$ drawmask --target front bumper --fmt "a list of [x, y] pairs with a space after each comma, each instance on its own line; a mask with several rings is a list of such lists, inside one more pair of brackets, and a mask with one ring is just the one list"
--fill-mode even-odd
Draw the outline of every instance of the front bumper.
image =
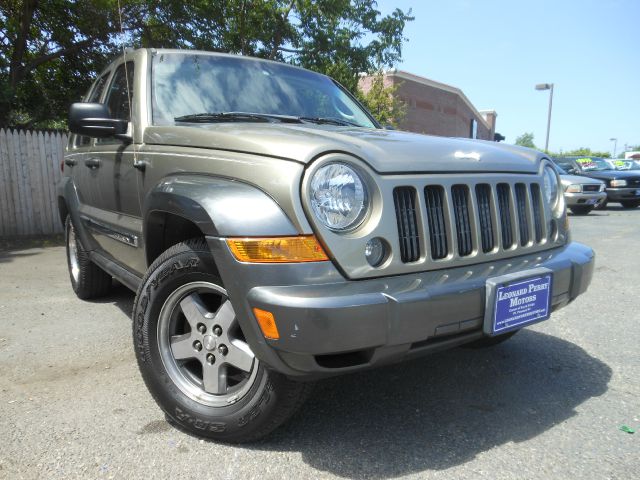
[[[349, 372], [381, 365], [424, 353], [451, 347], [480, 338], [485, 310], [485, 286], [488, 278], [545, 267], [553, 272], [552, 306], [554, 310], [563, 307], [587, 289], [592, 277], [594, 265], [594, 252], [590, 248], [575, 242], [561, 248], [473, 266], [359, 281], [345, 280], [330, 262], [277, 265], [242, 264], [233, 259], [222, 239], [208, 238], [209, 244], [214, 254], [224, 282], [243, 330], [257, 357], [272, 368], [286, 375], [311, 378]], [[280, 334], [280, 340], [265, 340], [252, 313], [253, 306], [273, 312]]]
[[568, 207], [577, 206], [584, 206], [591, 205], [596, 206], [603, 202], [607, 197], [607, 192], [573, 193], [569, 193], [565, 192], [564, 195], [565, 202]]
[[621, 187], [617, 188], [611, 187], [607, 187], [606, 190], [608, 201], [614, 201], [612, 202], [631, 200], [640, 200], [640, 187]]

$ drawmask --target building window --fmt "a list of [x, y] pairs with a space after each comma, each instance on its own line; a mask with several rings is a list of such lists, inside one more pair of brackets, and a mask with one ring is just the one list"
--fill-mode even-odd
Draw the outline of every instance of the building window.
[[470, 127], [469, 138], [476, 139], [477, 137], [477, 122], [475, 118], [472, 118], [470, 121]]

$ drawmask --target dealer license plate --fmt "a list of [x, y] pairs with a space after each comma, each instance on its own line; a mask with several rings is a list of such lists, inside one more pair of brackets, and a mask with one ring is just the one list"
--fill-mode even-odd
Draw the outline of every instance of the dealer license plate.
[[552, 292], [552, 273], [545, 273], [537, 276], [496, 284], [494, 289], [492, 312], [490, 329], [485, 328], [490, 335], [497, 335], [521, 328], [527, 325], [548, 319], [550, 315]]
[[595, 205], [598, 201], [598, 199], [588, 199], [586, 203], [588, 205]]

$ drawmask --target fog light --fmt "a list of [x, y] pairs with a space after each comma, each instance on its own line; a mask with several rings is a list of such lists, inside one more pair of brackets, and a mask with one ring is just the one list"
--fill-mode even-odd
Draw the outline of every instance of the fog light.
[[387, 248], [385, 244], [386, 242], [378, 237], [376, 237], [371, 239], [366, 243], [365, 248], [365, 256], [369, 264], [373, 267], [377, 267], [382, 264], [385, 259], [387, 255]]

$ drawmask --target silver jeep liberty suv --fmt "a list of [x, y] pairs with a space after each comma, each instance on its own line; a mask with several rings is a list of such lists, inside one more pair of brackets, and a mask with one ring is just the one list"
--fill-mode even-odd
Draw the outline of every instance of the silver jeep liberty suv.
[[366, 369], [467, 343], [482, 346], [502, 342], [526, 325], [543, 320], [586, 290], [593, 274], [594, 254], [589, 247], [570, 241], [565, 206], [557, 173], [542, 152], [489, 142], [435, 137], [382, 129], [371, 116], [343, 87], [328, 77], [293, 66], [251, 58], [194, 51], [132, 50], [110, 64], [97, 78], [83, 102], [71, 105], [69, 119], [71, 133], [58, 200], [60, 215], [65, 224], [71, 286], [81, 299], [107, 294], [114, 278], [137, 293], [133, 313], [134, 346], [142, 376], [153, 397], [173, 424], [196, 434], [224, 441], [252, 441], [267, 434], [284, 422], [302, 403], [314, 379]]

